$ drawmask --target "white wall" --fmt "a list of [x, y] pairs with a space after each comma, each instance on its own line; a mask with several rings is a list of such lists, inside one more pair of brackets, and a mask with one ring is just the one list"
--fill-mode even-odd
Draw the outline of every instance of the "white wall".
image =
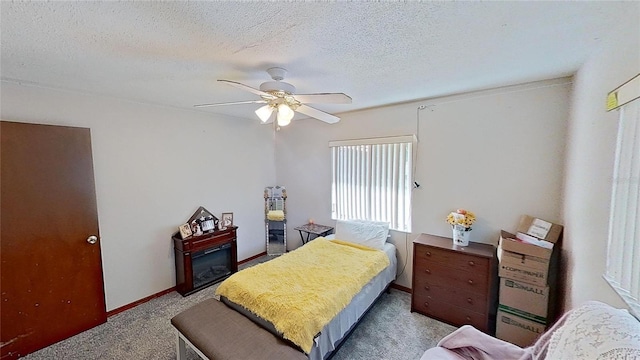
[[607, 44], [581, 67], [575, 76], [574, 92], [570, 117], [567, 156], [564, 218], [567, 226], [565, 233], [565, 256], [567, 263], [567, 280], [568, 290], [565, 307], [570, 308], [589, 300], [598, 300], [623, 308], [624, 303], [602, 278], [605, 268], [612, 180], [618, 121], [618, 111], [606, 113], [605, 108], [606, 94], [640, 72], [640, 33], [638, 26], [639, 3], [630, 3], [628, 12], [618, 20], [620, 25], [616, 40]]
[[[330, 175], [329, 140], [412, 134], [417, 133], [419, 118], [419, 138], [416, 180], [423, 186], [414, 192], [413, 234], [392, 233], [392, 240], [398, 247], [401, 267], [411, 258], [411, 240], [420, 232], [450, 236], [444, 217], [451, 210], [462, 206], [475, 211], [479, 217], [472, 233], [472, 241], [493, 242], [500, 228], [513, 231], [519, 215], [525, 213], [565, 224], [564, 249], [568, 280], [567, 308], [593, 298], [623, 307], [622, 302], [600, 277], [604, 270], [611, 182], [618, 113], [605, 113], [603, 104], [606, 93], [637, 73], [640, 68], [640, 41], [633, 11], [620, 21], [627, 31], [593, 57], [576, 73], [572, 99], [567, 78], [341, 114], [342, 122], [332, 126], [313, 120], [297, 121], [277, 133], [275, 169], [271, 128], [250, 121], [152, 106], [105, 98], [2, 82], [0, 110], [3, 120], [86, 127], [91, 128], [108, 311], [174, 286], [175, 282], [170, 234], [201, 204], [216, 214], [232, 210], [239, 229], [239, 260], [264, 252], [262, 187], [280, 183], [288, 188], [289, 250], [300, 246], [300, 236], [293, 228], [313, 217], [317, 223], [334, 224], [330, 217]], [[410, 288], [411, 261], [397, 283]], [[563, 166], [565, 140], [567, 144], [566, 175]], [[451, 159], [467, 159], [462, 166]]]
[[200, 205], [220, 217], [221, 212], [234, 212], [234, 222], [238, 227], [238, 256], [240, 260], [265, 251], [263, 215], [263, 188], [275, 182], [275, 170], [273, 164], [273, 138], [271, 128], [253, 121], [147, 105], [107, 98], [21, 85], [2, 81], [0, 107], [2, 120], [91, 128], [95, 177], [107, 306], [108, 311], [175, 286], [174, 257], [171, 236], [179, 224], [185, 222]]
[[400, 286], [411, 287], [411, 242], [419, 232], [451, 237], [451, 228], [445, 221], [446, 215], [458, 207], [474, 211], [479, 218], [471, 233], [471, 241], [490, 243], [497, 241], [500, 229], [514, 231], [521, 214], [528, 214], [562, 224], [562, 192], [564, 173], [564, 150], [571, 84], [569, 79], [564, 78], [390, 106], [343, 114], [340, 123], [331, 126], [315, 120], [297, 121], [279, 131], [276, 138], [277, 184], [287, 186], [288, 196], [289, 250], [300, 246], [300, 235], [292, 229], [312, 218], [318, 223], [332, 225], [330, 197], [331, 173], [328, 141], [335, 140], [411, 134], [418, 134], [416, 181], [422, 186], [413, 192], [413, 235], [393, 232], [392, 241], [397, 245], [401, 268], [407, 267], [397, 281]]

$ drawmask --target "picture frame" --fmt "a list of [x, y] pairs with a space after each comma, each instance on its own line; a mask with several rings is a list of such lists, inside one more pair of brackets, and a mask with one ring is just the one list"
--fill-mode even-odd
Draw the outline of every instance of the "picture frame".
[[187, 223], [186, 223], [179, 226], [179, 231], [182, 239], [185, 239], [191, 236], [192, 234], [191, 226]]
[[201, 217], [211, 216], [215, 218], [215, 217], [212, 213], [202, 206], [201, 205], [188, 220], [187, 222], [188, 224], [192, 224], [195, 220]]
[[232, 212], [228, 212], [226, 213], [222, 213], [220, 222], [222, 225], [222, 227], [229, 227], [233, 226], [233, 214]]

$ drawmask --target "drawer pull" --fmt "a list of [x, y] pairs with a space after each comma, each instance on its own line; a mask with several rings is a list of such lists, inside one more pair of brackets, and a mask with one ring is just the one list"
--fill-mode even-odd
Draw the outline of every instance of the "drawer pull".
[[468, 315], [466, 318], [467, 321], [471, 321], [471, 319]]
[[424, 289], [428, 291], [430, 290], [430, 286], [425, 286]]
[[475, 262], [474, 261], [470, 261], [467, 263], [471, 266], [475, 266]]
[[469, 279], [468, 282], [470, 285], [473, 285], [474, 283], [472, 279]]
[[467, 301], [469, 304], [473, 304], [473, 302], [472, 298], [468, 298]]
[[425, 273], [430, 274], [431, 274], [431, 272], [428, 268], [427, 270], [426, 268]]
[[425, 302], [424, 305], [425, 307], [429, 307], [429, 303], [427, 302]]
[[429, 257], [431, 256], [431, 252], [429, 251], [428, 251], [424, 254]]

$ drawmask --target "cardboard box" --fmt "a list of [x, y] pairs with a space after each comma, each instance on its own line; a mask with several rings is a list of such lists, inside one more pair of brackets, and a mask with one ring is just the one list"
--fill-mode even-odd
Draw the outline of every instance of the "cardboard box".
[[521, 232], [552, 243], [556, 243], [560, 239], [563, 229], [562, 225], [555, 224], [526, 215], [521, 216], [517, 231]]
[[506, 278], [500, 278], [499, 301], [501, 306], [517, 309], [525, 312], [529, 315], [537, 316], [546, 320], [548, 316], [549, 302], [549, 286], [539, 286]]
[[498, 247], [497, 251], [499, 262], [499, 271], [498, 275], [503, 278], [507, 278], [532, 284], [539, 286], [544, 286], [550, 284], [550, 260], [546, 259], [507, 251], [503, 249], [502, 242]]
[[514, 311], [510, 308], [500, 305], [497, 312], [496, 331], [496, 337], [503, 340], [510, 342], [521, 347], [526, 347], [532, 345], [536, 340], [544, 331], [546, 328], [546, 323], [542, 323], [534, 320], [535, 318], [519, 316], [517, 310]]
[[518, 240], [514, 234], [509, 233], [505, 231], [501, 231], [500, 241], [499, 246], [504, 250], [511, 252], [525, 255], [529, 255], [534, 257], [541, 258], [546, 260], [550, 259], [554, 249], [556, 248], [555, 246], [551, 249], [541, 247], [534, 245]]

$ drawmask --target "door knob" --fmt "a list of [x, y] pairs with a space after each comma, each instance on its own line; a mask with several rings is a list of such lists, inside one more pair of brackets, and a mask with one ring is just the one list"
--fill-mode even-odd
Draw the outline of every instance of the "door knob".
[[98, 240], [97, 236], [93, 235], [92, 235], [88, 237], [86, 241], [90, 244], [95, 244], [97, 241]]

